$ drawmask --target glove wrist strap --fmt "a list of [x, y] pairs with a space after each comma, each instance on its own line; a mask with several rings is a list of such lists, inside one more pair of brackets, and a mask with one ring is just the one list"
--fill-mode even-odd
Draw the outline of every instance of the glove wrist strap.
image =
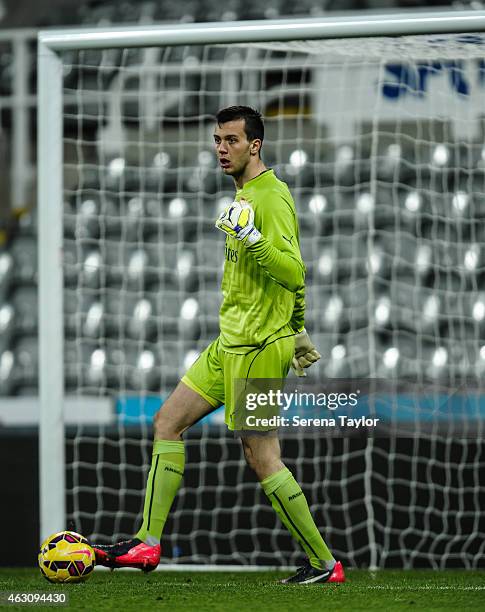
[[255, 228], [253, 228], [246, 238], [245, 243], [247, 245], [252, 245], [256, 243], [261, 237], [262, 235], [260, 231]]

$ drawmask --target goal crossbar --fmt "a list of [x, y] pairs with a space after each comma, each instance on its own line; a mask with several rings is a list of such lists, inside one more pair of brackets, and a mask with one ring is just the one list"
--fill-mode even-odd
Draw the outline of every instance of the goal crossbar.
[[238, 43], [336, 38], [347, 38], [377, 36], [399, 36], [403, 35], [457, 33], [468, 31], [483, 31], [485, 27], [485, 11], [434, 11], [375, 15], [349, 15], [334, 17], [228, 22], [223, 22], [131, 27], [116, 27], [104, 29], [72, 29], [49, 31], [41, 31], [38, 36], [41, 55], [42, 47], [57, 51], [63, 50], [124, 47], [169, 46], [214, 43]]

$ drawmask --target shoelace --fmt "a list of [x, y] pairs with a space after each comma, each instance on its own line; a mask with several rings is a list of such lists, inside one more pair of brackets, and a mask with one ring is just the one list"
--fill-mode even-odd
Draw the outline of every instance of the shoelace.
[[297, 572], [298, 574], [309, 569], [311, 566], [310, 562], [309, 561], [305, 561], [303, 566], [297, 568]]

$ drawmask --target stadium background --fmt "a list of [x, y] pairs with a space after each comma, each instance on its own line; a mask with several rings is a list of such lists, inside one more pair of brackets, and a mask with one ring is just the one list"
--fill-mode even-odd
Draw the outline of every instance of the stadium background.
[[[1, 162], [4, 168], [1, 190], [2, 249], [0, 255], [0, 352], [0, 392], [3, 397], [0, 410], [2, 489], [10, 503], [2, 504], [2, 517], [7, 525], [21, 524], [22, 531], [12, 528], [17, 543], [12, 548], [19, 558], [8, 558], [8, 564], [28, 565], [35, 557], [38, 539], [37, 506], [36, 414], [37, 374], [37, 337], [35, 164], [35, 31], [21, 33], [12, 31], [10, 41], [8, 28], [127, 23], [151, 23], [161, 21], [209, 21], [315, 15], [334, 9], [368, 10], [401, 6], [412, 7], [418, 3], [358, 2], [333, 3], [300, 2], [297, 8], [290, 2], [267, 2], [262, 12], [258, 3], [226, 2], [222, 14], [216, 2], [160, 3], [142, 2], [138, 3], [87, 3], [80, 7], [74, 3], [68, 20], [59, 18], [69, 12], [64, 9], [56, 11], [53, 5], [18, 3], [13, 7], [4, 2], [2, 52], [0, 75], [2, 122]], [[178, 378], [182, 365], [191, 351], [204, 345], [213, 334], [218, 323], [213, 310], [217, 292], [217, 265], [219, 255], [208, 248], [205, 252], [196, 239], [203, 230], [193, 227], [183, 217], [191, 217], [184, 207], [194, 205], [189, 196], [184, 204], [177, 200], [175, 190], [167, 183], [165, 193], [165, 203], [169, 221], [166, 230], [168, 267], [173, 269], [170, 280], [178, 284], [177, 297], [164, 303], [163, 333], [169, 342], [163, 349], [172, 353], [176, 348], [180, 353], [172, 370], [163, 369], [164, 391], [168, 391]], [[347, 347], [350, 358], [339, 363], [339, 374], [366, 375], [366, 335], [357, 333], [366, 321], [349, 320], [346, 314], [352, 310], [352, 301], [365, 304], [365, 290], [362, 284], [361, 290], [348, 295], [328, 296], [331, 307], [323, 311], [321, 296], [313, 300], [311, 290], [308, 297], [308, 323], [323, 354], [330, 354], [335, 345]], [[344, 280], [359, 255], [354, 242], [343, 239], [333, 252], [323, 252], [315, 242], [303, 242], [307, 249], [304, 253], [310, 276], [323, 286], [328, 278]], [[314, 232], [315, 214], [319, 212], [322, 200], [310, 199], [313, 175], [305, 172], [306, 159], [289, 147], [279, 153], [290, 162], [278, 170], [294, 189], [300, 208], [303, 239], [306, 230]], [[74, 177], [67, 174], [67, 219], [73, 224], [66, 230], [73, 235], [79, 232], [88, 238], [99, 231], [92, 216], [97, 201], [92, 196], [100, 177], [94, 177], [83, 191], [76, 187]], [[346, 202], [353, 207], [359, 194], [352, 189], [354, 184], [365, 182], [367, 171], [347, 148], [334, 148], [326, 160], [326, 178], [338, 176], [348, 195]], [[415, 329], [439, 330], [439, 337], [450, 340], [450, 356], [454, 353], [449, 329], [454, 324], [451, 318], [445, 319], [436, 311], [433, 319], [433, 288], [443, 280], [435, 278], [435, 271], [423, 254], [420, 272], [423, 280], [420, 292], [415, 298], [425, 306], [431, 302], [425, 320], [416, 322]], [[139, 412], [135, 401], [132, 405], [123, 397], [115, 408], [123, 413], [124, 425], [131, 430], [126, 462], [140, 463], [139, 447], [146, 452], [151, 442], [138, 429]], [[213, 196], [230, 197], [231, 182], [223, 183], [212, 168], [212, 159], [206, 154], [196, 162], [207, 166], [208, 170], [201, 179], [204, 192], [208, 194], [206, 201], [207, 225], [211, 225], [214, 214]], [[409, 343], [409, 334], [404, 333], [397, 341], [400, 350], [407, 355], [407, 367], [414, 372], [426, 364], [437, 364], [436, 376], [449, 375], [447, 367], [435, 358], [436, 343], [432, 340], [417, 360], [413, 355], [414, 342]], [[153, 391], [159, 387], [161, 372], [154, 367], [147, 375], [142, 363], [138, 369], [135, 354], [129, 385], [136, 390], [140, 385]], [[383, 357], [401, 332], [413, 327], [404, 310], [397, 313], [391, 336], [384, 328], [377, 338], [382, 345], [380, 351]], [[431, 165], [435, 159], [443, 177], [453, 162], [448, 159], [452, 152], [436, 138], [434, 146], [423, 152]], [[169, 259], [174, 252], [172, 240], [178, 243], [182, 240], [192, 246], [187, 250], [208, 268], [201, 274], [194, 269], [194, 260], [187, 255], [186, 265], [178, 266]], [[105, 329], [100, 321], [99, 305], [86, 304], [83, 325], [94, 340]], [[202, 448], [204, 461], [219, 460], [218, 437], [226, 434], [216, 425], [211, 428]], [[112, 181], [112, 190], [119, 188], [121, 175], [125, 188], [131, 177], [124, 170], [124, 160], [115, 157], [104, 179]], [[16, 40], [20, 40], [26, 54], [22, 63], [27, 88], [16, 85], [13, 60]], [[311, 456], [313, 450], [290, 441], [284, 448], [290, 467], [298, 470], [300, 456]], [[358, 552], [351, 561], [363, 567], [370, 561], [365, 550], [366, 536], [364, 532], [354, 535], [353, 545]], [[397, 248], [410, 274], [414, 279], [416, 246], [412, 241]], [[354, 508], [356, 524], [362, 520], [362, 491], [357, 484], [349, 487], [349, 507]], [[462, 457], [462, 447], [451, 444], [435, 450], [438, 465], [455, 457]], [[84, 357], [86, 385], [96, 385], [99, 375], [91, 359], [94, 349]], [[224, 530], [228, 528], [221, 515], [220, 524], [209, 521], [199, 527], [208, 533], [221, 533], [218, 544], [223, 549]], [[134, 337], [147, 324], [142, 312], [145, 306], [133, 303]], [[116, 441], [116, 430], [108, 436], [105, 459], [107, 463], [116, 464], [119, 459], [115, 445], [108, 440]], [[277, 132], [272, 133], [272, 126], [278, 123], [268, 121], [268, 144], [264, 149], [269, 164], [275, 156], [270, 143], [277, 141]], [[358, 474], [365, 467], [358, 453], [362, 441], [352, 441], [350, 451], [357, 458], [351, 468]], [[389, 156], [390, 174], [395, 176], [396, 150], [388, 147], [393, 143], [383, 143], [382, 157]], [[402, 441], [393, 451], [406, 457], [417, 450], [411, 442]], [[327, 514], [316, 517], [321, 525], [330, 516], [337, 533], [340, 518], [337, 511], [333, 516], [329, 500]], [[405, 187], [400, 195], [404, 201], [417, 196], [412, 184], [407, 185], [404, 172], [401, 178]], [[19, 122], [28, 137], [14, 159]], [[191, 462], [196, 463], [199, 445], [197, 429], [190, 444]], [[438, 467], [433, 477], [437, 487], [446, 485], [448, 474]], [[341, 549], [347, 548], [346, 533], [334, 536], [331, 545]], [[335, 473], [327, 476], [333, 481], [338, 482], [342, 465], [337, 460], [328, 469]], [[472, 165], [481, 156], [481, 144], [478, 138], [471, 150]], [[376, 523], [385, 523], [386, 503], [375, 509]], [[126, 513], [136, 514], [139, 509], [139, 499], [127, 501]], [[392, 492], [397, 499], [406, 499], [407, 487], [401, 484]], [[202, 186], [187, 176], [186, 191], [195, 193]], [[208, 510], [214, 506], [216, 500], [208, 492], [201, 501]], [[467, 449], [470, 458], [480, 456], [481, 449], [470, 442]], [[239, 455], [238, 445], [228, 442], [231, 456], [235, 463]], [[433, 518], [428, 517], [427, 529], [430, 535], [440, 529], [439, 523], [432, 525]], [[470, 286], [479, 285], [481, 278], [480, 270], [470, 276]], [[321, 224], [321, 237], [332, 235], [332, 225]], [[470, 372], [482, 367], [477, 354], [470, 362]], [[475, 484], [476, 473], [461, 474], [464, 482]], [[70, 357], [68, 343], [66, 357], [67, 388], [69, 389]], [[238, 541], [236, 546], [251, 553], [251, 541]], [[253, 478], [249, 471], [238, 472], [237, 477], [252, 483]], [[296, 125], [289, 119], [285, 122], [288, 140]], [[205, 535], [199, 549], [211, 549], [210, 537]], [[109, 474], [103, 476], [107, 485], [116, 488], [117, 482], [115, 474], [111, 483]], [[278, 108], [261, 109], [270, 117], [277, 118]], [[74, 319], [66, 321], [66, 332], [78, 325], [73, 312]], [[66, 148], [66, 158], [76, 164], [75, 152]], [[457, 497], [447, 511], [459, 510], [461, 502]], [[144, 270], [134, 260], [132, 272], [135, 276]], [[96, 136], [94, 124], [87, 133], [87, 139], [95, 140]], [[189, 538], [191, 522], [179, 525]], [[177, 139], [177, 129], [167, 132], [167, 139]], [[430, 502], [425, 493], [418, 503], [424, 507]], [[131, 130], [137, 121], [135, 108], [131, 113]], [[390, 273], [382, 257], [383, 278]], [[470, 328], [470, 341], [476, 337], [476, 325]], [[132, 187], [126, 190], [133, 195], [136, 191], [136, 176]], [[384, 460], [380, 472], [385, 479], [387, 467]], [[261, 548], [273, 546], [270, 537], [267, 543], [261, 543]], [[368, 145], [364, 138], [360, 144], [362, 152]], [[475, 293], [469, 293], [478, 304], [482, 303]], [[94, 498], [88, 511], [96, 512]], [[251, 522], [251, 512], [240, 521]], [[461, 526], [462, 530], [472, 529], [465, 521]], [[318, 451], [325, 457], [325, 442]], [[68, 456], [76, 447], [68, 443]], [[141, 480], [133, 484], [134, 489], [143, 486]], [[246, 502], [240, 500], [240, 505], [250, 507], [250, 499]], [[425, 474], [412, 474], [414, 478], [425, 478]], [[431, 540], [421, 544], [424, 548], [433, 544]], [[331, 337], [328, 332], [333, 327], [336, 337]], [[212, 478], [216, 483], [218, 473], [215, 469]], [[104, 528], [107, 533], [113, 526], [108, 523]], [[387, 451], [386, 442], [382, 442], [383, 454]], [[431, 449], [421, 448], [424, 457]], [[196, 163], [189, 158], [186, 165], [192, 166]], [[382, 490], [381, 498], [385, 500], [388, 494]], [[188, 477], [197, 478], [195, 469]], [[19, 544], [19, 531], [25, 541]], [[442, 140], [446, 142], [449, 137], [444, 132]], [[72, 277], [76, 276], [76, 268], [73, 264]], [[473, 529], [480, 531], [480, 525], [474, 524]], [[291, 114], [290, 99], [286, 111]], [[399, 530], [399, 518], [393, 528]], [[86, 483], [92, 476], [85, 473]], [[400, 295], [392, 297], [399, 303]], [[457, 354], [456, 364], [463, 356]], [[350, 231], [353, 223], [347, 220]], [[74, 347], [72, 362], [76, 360]], [[137, 202], [132, 202], [135, 213]], [[441, 165], [443, 155], [447, 161]], [[346, 224], [344, 211], [342, 224]], [[471, 312], [476, 305], [470, 303]]]

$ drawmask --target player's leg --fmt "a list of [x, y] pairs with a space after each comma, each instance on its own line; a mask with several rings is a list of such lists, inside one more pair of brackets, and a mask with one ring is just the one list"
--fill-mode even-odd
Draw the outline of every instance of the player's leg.
[[[281, 460], [280, 444], [275, 432], [268, 432], [268, 435], [258, 435], [253, 432], [244, 432], [241, 437], [246, 460], [255, 472], [265, 493], [281, 520], [295, 540], [299, 542], [309, 558], [309, 564], [287, 581], [301, 583], [313, 582], [342, 581], [341, 565], [337, 564], [314, 522], [304, 494], [296, 480]], [[283, 338], [269, 344], [254, 356], [249, 355], [250, 363], [244, 366], [243, 371], [249, 370], [246, 378], [283, 380], [287, 376], [294, 353], [294, 341], [292, 337]], [[240, 376], [240, 370], [236, 370], [236, 376]], [[245, 419], [237, 419], [239, 423]]]
[[172, 504], [180, 485], [183, 476], [185, 464], [185, 447], [181, 437], [188, 428], [207, 414], [213, 411], [220, 403], [214, 400], [210, 402], [189, 386], [185, 382], [181, 381], [162, 407], [156, 414], [154, 420], [154, 439], [151, 468], [149, 473], [146, 490], [143, 517], [143, 522], [135, 537], [150, 546], [158, 545]]
[[190, 426], [219, 406], [223, 399], [223, 383], [222, 374], [218, 365], [218, 341], [215, 341], [204, 351], [154, 417], [154, 440], [152, 462], [146, 487], [142, 526], [133, 539], [110, 546], [94, 545], [98, 563], [111, 567], [138, 567], [145, 570], [154, 569], [158, 564], [160, 557], [160, 539], [169, 511], [182, 480], [185, 462], [185, 449], [181, 436]]
[[310, 582], [342, 581], [341, 565], [336, 562], [315, 524], [303, 491], [291, 473], [285, 466], [281, 460], [280, 447], [279, 441], [276, 435], [255, 435], [242, 438], [244, 453], [249, 466], [254, 470], [263, 489], [277, 514], [292, 536], [302, 546], [308, 557], [310, 563], [287, 581], [303, 584]]

